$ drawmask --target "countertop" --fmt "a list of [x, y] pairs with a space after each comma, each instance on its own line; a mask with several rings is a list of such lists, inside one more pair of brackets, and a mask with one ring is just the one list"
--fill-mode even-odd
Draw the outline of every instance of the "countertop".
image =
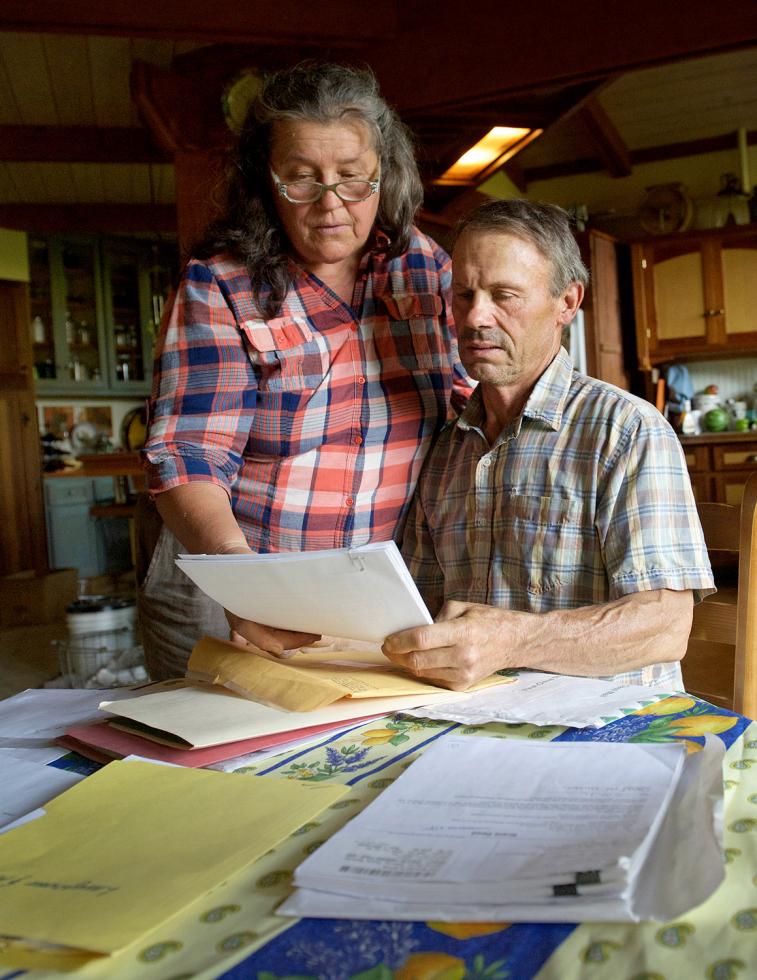
[[141, 464], [141, 458], [139, 452], [119, 452], [115, 453], [90, 454], [79, 457], [80, 466], [44, 473], [44, 478], [87, 478], [107, 476], [128, 476], [144, 478], [145, 474]]
[[744, 432], [727, 431], [702, 433], [694, 435], [690, 435], [678, 434], [681, 442], [687, 445], [720, 443], [753, 441], [757, 441], [757, 429]]

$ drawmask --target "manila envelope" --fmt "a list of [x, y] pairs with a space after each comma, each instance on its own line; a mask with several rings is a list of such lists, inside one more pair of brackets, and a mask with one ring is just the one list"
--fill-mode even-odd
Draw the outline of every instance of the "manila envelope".
[[[114, 761], [50, 802], [44, 816], [0, 835], [0, 935], [6, 938], [0, 950], [0, 965], [30, 967], [38, 948], [37, 966], [66, 969], [122, 949], [254, 861], [350, 790], [343, 786], [308, 785], [275, 777], [256, 777], [138, 762]], [[44, 949], [48, 943], [65, 949]]]
[[[444, 689], [434, 684], [417, 679], [397, 667], [379, 651], [313, 650], [306, 653], [300, 652], [292, 659], [282, 660], [253, 646], [243, 648], [230, 642], [203, 636], [195, 646], [188, 662], [187, 679], [211, 684], [286, 710], [304, 712], [325, 707], [344, 698], [364, 698], [439, 695]], [[495, 674], [468, 689], [474, 691], [499, 684], [511, 682], [511, 678]]]

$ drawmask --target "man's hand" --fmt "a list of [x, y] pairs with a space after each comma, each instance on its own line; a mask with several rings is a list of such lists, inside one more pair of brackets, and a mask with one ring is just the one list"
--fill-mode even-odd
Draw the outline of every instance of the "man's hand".
[[449, 601], [443, 606], [434, 624], [402, 631], [387, 637], [382, 647], [383, 653], [394, 663], [420, 678], [453, 690], [464, 690], [503, 668], [519, 666], [511, 651], [518, 648], [516, 622], [525, 614], [500, 609], [487, 605], [455, 601]]
[[310, 645], [320, 639], [320, 635], [278, 629], [242, 619], [226, 610], [226, 617], [230, 627], [230, 640], [242, 647], [246, 647], [250, 643], [274, 655], [286, 657], [289, 650], [293, 651], [301, 647]]

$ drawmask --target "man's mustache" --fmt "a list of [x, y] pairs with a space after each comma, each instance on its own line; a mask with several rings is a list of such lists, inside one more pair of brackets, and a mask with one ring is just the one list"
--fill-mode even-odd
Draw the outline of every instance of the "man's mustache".
[[511, 338], [503, 331], [496, 329], [492, 330], [476, 329], [464, 329], [459, 335], [458, 340], [461, 345], [482, 344], [482, 345], [500, 347], [510, 347], [512, 343]]

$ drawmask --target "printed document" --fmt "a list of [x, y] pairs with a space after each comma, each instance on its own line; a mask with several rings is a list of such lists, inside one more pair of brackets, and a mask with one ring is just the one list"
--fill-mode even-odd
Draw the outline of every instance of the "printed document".
[[439, 707], [432, 705], [410, 710], [405, 713], [415, 717], [453, 721], [469, 725], [481, 725], [493, 722], [520, 723], [525, 722], [540, 726], [555, 725], [580, 728], [585, 727], [599, 728], [638, 709], [669, 697], [674, 692], [648, 686], [619, 684], [611, 680], [523, 670], [511, 672], [510, 685], [490, 688], [445, 703]]
[[584, 921], [590, 918], [615, 921], [670, 917], [704, 900], [724, 877], [715, 803], [722, 798], [722, 743], [715, 738], [701, 753], [687, 758], [685, 746], [589, 742], [545, 743], [483, 737], [449, 738], [433, 745], [379, 797], [302, 863], [295, 873], [296, 892], [279, 910], [281, 914], [322, 916], [473, 921]]
[[390, 541], [373, 543], [354, 548], [264, 554], [180, 555], [176, 563], [201, 590], [237, 616], [273, 627], [346, 638], [379, 642], [395, 631], [431, 623], [432, 619], [395, 543]]

